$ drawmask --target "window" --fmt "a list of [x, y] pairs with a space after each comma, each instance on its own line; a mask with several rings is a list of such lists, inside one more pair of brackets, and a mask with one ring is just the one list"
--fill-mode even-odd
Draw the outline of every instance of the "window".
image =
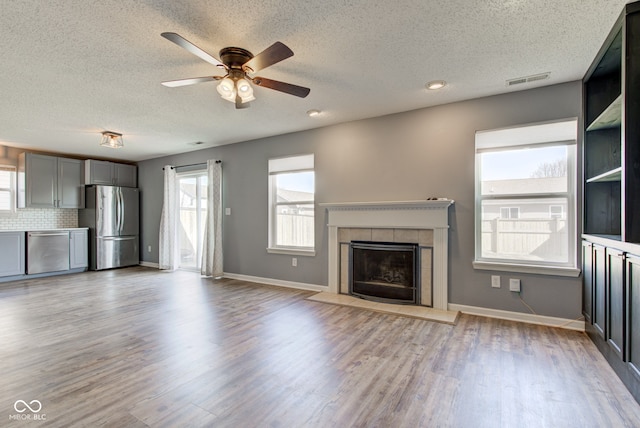
[[577, 275], [576, 263], [575, 172], [577, 121], [571, 120], [505, 129], [476, 132], [476, 254], [474, 267], [482, 269], [494, 269], [536, 273], [552, 273], [562, 275]]
[[303, 254], [314, 254], [315, 214], [314, 200], [315, 188], [314, 154], [271, 159], [269, 161], [269, 252]]
[[16, 183], [15, 174], [16, 168], [13, 166], [0, 165], [0, 212], [15, 212], [16, 206]]
[[519, 207], [503, 207], [501, 208], [500, 209], [500, 218], [505, 219], [518, 219], [520, 215]]
[[564, 207], [561, 205], [550, 205], [549, 208], [549, 216], [550, 218], [554, 218], [563, 219], [564, 217]]

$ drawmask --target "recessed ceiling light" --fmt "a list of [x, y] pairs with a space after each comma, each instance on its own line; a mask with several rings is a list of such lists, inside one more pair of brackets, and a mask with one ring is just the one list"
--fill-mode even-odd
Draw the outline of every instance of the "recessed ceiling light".
[[447, 84], [446, 81], [442, 80], [434, 80], [436, 81], [431, 81], [429, 82], [425, 85], [428, 90], [435, 90], [443, 88]]
[[321, 114], [320, 110], [314, 109], [307, 111], [307, 115], [310, 117], [315, 117], [320, 115]]

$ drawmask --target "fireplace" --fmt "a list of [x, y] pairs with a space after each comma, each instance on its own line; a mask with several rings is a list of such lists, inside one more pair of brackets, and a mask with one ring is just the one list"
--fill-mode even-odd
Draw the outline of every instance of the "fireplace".
[[352, 241], [349, 247], [349, 294], [365, 299], [388, 303], [407, 304], [416, 304], [420, 301], [419, 292], [418, 245], [411, 243]]
[[419, 305], [447, 311], [448, 307], [448, 209], [455, 201], [442, 198], [435, 200], [379, 202], [348, 202], [320, 203], [327, 210], [328, 242], [328, 284], [330, 293], [348, 294], [348, 271], [349, 245], [351, 241], [406, 242], [418, 243], [419, 248], [419, 264], [420, 274], [418, 275]]

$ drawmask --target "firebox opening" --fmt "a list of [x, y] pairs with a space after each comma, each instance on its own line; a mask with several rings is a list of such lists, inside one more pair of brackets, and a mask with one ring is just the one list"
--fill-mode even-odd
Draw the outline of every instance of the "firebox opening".
[[419, 269], [418, 244], [359, 241], [352, 241], [350, 245], [349, 282], [349, 293], [354, 296], [369, 300], [391, 303], [408, 304], [416, 304], [420, 301], [418, 281]]

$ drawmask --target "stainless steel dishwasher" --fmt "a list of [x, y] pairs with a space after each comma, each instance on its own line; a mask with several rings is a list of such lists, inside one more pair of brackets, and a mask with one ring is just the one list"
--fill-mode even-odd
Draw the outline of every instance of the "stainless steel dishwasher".
[[70, 255], [69, 254], [69, 231], [60, 231], [52, 230], [50, 231], [41, 231], [27, 232], [27, 274], [32, 274], [62, 271], [69, 270]]

